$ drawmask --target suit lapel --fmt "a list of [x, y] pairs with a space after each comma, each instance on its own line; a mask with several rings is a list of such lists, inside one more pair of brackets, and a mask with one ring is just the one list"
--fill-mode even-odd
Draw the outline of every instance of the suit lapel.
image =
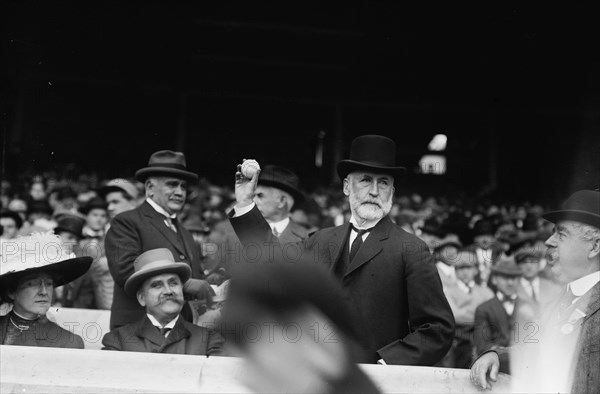
[[162, 346], [165, 341], [164, 337], [158, 330], [150, 321], [146, 315], [143, 320], [137, 325], [135, 332], [136, 336], [147, 339], [151, 342], [158, 346]]
[[330, 271], [334, 271], [337, 265], [337, 264], [341, 264], [340, 259], [347, 240], [349, 235], [350, 229], [350, 223], [345, 223], [345, 224], [338, 226], [333, 229], [333, 233], [329, 242], [328, 241], [328, 246], [330, 257], [331, 264], [330, 265]]
[[[181, 253], [187, 253], [182, 247], [181, 243], [178, 238], [176, 233], [165, 225], [165, 217], [159, 213], [146, 201], [142, 204], [142, 210], [145, 216], [146, 216], [150, 219], [150, 223]], [[181, 226], [179, 226], [178, 231], [180, 231]]]
[[[492, 305], [499, 323], [499, 327], [498, 328], [502, 331], [504, 331], [504, 327], [510, 327], [510, 325], [508, 321], [509, 320], [509, 316], [503, 306], [499, 299], [495, 296]], [[515, 310], [517, 306], [515, 303]], [[513, 309], [513, 313], [515, 312]]]
[[180, 315], [174, 327], [171, 331], [162, 345], [161, 350], [169, 346], [186, 338], [191, 336], [190, 331], [186, 329], [183, 323], [183, 319]]
[[576, 302], [574, 306], [580, 309], [584, 308], [586, 316], [585, 316], [584, 320], [586, 320], [600, 309], [600, 281], [588, 292], [589, 296], [584, 295], [581, 299]]
[[380, 220], [380, 222], [375, 226], [366, 240], [360, 248], [349, 267], [345, 275], [346, 276], [350, 274], [357, 269], [369, 261], [370, 261], [383, 250], [383, 244], [381, 242], [389, 238], [389, 234], [392, 224], [388, 215]]

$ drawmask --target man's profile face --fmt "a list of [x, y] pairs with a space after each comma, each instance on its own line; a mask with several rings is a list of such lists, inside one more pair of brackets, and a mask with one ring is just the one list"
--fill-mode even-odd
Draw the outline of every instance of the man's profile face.
[[386, 174], [380, 174], [364, 171], [357, 171], [350, 174], [344, 179], [343, 190], [345, 195], [349, 196], [349, 200], [352, 213], [362, 220], [378, 220], [389, 214], [392, 206], [392, 201], [394, 190], [394, 178]]
[[187, 190], [187, 182], [178, 178], [166, 177], [153, 177], [147, 181], [146, 185], [147, 189], [150, 193], [152, 200], [154, 201], [164, 209], [171, 214], [178, 213], [182, 210], [186, 200]]
[[107, 209], [110, 219], [112, 219], [119, 214], [123, 212], [128, 211], [135, 208], [135, 205], [133, 199], [128, 199], [124, 196], [124, 192], [120, 191], [112, 191], [106, 195]]
[[519, 276], [494, 275], [492, 278], [493, 283], [502, 294], [509, 297], [516, 294], [518, 286]]
[[166, 273], [157, 275], [146, 280], [141, 287], [137, 294], [138, 301], [142, 307], [145, 307], [147, 313], [155, 317], [158, 321], [167, 320], [172, 320], [181, 310], [184, 303], [182, 282], [179, 276], [173, 273]]
[[582, 240], [579, 236], [578, 230], [575, 227], [575, 222], [569, 221], [559, 221], [554, 228], [554, 232], [551, 237], [546, 240], [548, 262], [552, 267], [552, 271], [557, 279], [564, 283], [568, 283], [589, 273], [590, 264], [588, 261], [588, 255], [590, 248], [587, 241]]
[[282, 206], [282, 195], [280, 191], [276, 188], [258, 185], [256, 189], [254, 197], [254, 201], [257, 207], [265, 219], [269, 220], [278, 215]]

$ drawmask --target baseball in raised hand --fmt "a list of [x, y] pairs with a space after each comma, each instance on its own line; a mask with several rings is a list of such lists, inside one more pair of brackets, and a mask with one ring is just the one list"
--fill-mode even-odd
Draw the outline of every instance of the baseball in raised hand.
[[[261, 170], [259, 164], [254, 160], [248, 160], [244, 159], [242, 164], [237, 164], [237, 171], [235, 177], [235, 193], [237, 205], [239, 207], [247, 206], [252, 203], [257, 185], [259, 175]], [[248, 161], [249, 163], [244, 166]]]

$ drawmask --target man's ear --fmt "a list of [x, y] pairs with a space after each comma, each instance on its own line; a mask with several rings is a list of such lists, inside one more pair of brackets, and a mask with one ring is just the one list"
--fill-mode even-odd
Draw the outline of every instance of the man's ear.
[[347, 176], [343, 181], [343, 191], [344, 195], [349, 196], [350, 192], [350, 189], [349, 180]]
[[146, 306], [144, 293], [142, 291], [138, 291], [136, 294], [137, 299], [139, 304], [143, 307], [145, 307]]
[[600, 256], [600, 238], [596, 238], [591, 244], [592, 245], [590, 251], [588, 255], [588, 258], [591, 259], [596, 258], [599, 254]]
[[333, 380], [341, 378], [350, 362], [349, 345], [344, 342], [346, 340], [342, 336], [329, 320], [320, 311], [313, 307], [306, 307], [298, 317], [297, 321], [300, 323], [301, 327], [306, 328], [307, 337], [303, 340], [301, 349], [304, 354], [304, 359], [310, 369], [314, 371], [317, 375], [325, 376], [327, 380]]

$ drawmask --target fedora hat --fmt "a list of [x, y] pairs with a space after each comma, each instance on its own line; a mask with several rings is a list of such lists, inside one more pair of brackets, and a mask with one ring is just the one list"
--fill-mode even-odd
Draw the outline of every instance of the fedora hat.
[[274, 187], [289, 193], [294, 199], [296, 204], [297, 203], [304, 201], [304, 195], [299, 189], [299, 179], [297, 175], [287, 168], [275, 165], [266, 165], [262, 170], [259, 177], [258, 182], [259, 185]]
[[58, 220], [57, 225], [54, 229], [55, 234], [59, 234], [61, 232], [68, 232], [80, 238], [82, 237], [82, 231], [86, 220], [74, 215], [65, 214]]
[[580, 190], [571, 195], [565, 202], [562, 210], [560, 210], [549, 212], [543, 215], [543, 218], [553, 223], [564, 220], [576, 221], [585, 224], [593, 226], [600, 229], [600, 191], [588, 190]]
[[150, 157], [147, 167], [141, 169], [136, 172], [135, 178], [143, 183], [149, 176], [156, 175], [169, 176], [189, 181], [198, 181], [198, 175], [187, 170], [185, 155], [181, 152], [176, 152], [168, 150], [161, 150], [153, 153]]
[[93, 260], [91, 257], [76, 257], [74, 253], [67, 253], [60, 238], [51, 232], [44, 232], [25, 236], [21, 236], [14, 239], [0, 241], [2, 245], [2, 260], [0, 264], [0, 285], [4, 288], [6, 284], [16, 280], [23, 275], [34, 273], [49, 273], [53, 278], [55, 287], [66, 284], [78, 278], [87, 272]]
[[507, 276], [521, 276], [522, 272], [521, 268], [517, 265], [513, 257], [504, 257], [499, 260], [496, 264], [492, 266], [491, 270], [492, 274], [495, 274]]
[[396, 165], [396, 146], [394, 141], [389, 138], [378, 135], [363, 135], [354, 139], [351, 145], [350, 155], [349, 159], [340, 161], [337, 166], [337, 173], [342, 180], [351, 172], [362, 170], [385, 173], [397, 177], [405, 171], [405, 167], [400, 167]]
[[86, 206], [81, 207], [79, 211], [83, 214], [85, 215], [89, 214], [90, 211], [94, 209], [101, 209], [106, 211], [107, 209], [107, 205], [103, 198], [99, 197], [94, 197], [84, 205]]
[[187, 263], [175, 262], [172, 252], [166, 248], [159, 248], [146, 251], [138, 256], [134, 262], [134, 273], [129, 277], [125, 283], [124, 289], [127, 294], [131, 296], [135, 296], [136, 292], [144, 281], [149, 278], [164, 273], [177, 273], [184, 284], [191, 276], [191, 269]]

